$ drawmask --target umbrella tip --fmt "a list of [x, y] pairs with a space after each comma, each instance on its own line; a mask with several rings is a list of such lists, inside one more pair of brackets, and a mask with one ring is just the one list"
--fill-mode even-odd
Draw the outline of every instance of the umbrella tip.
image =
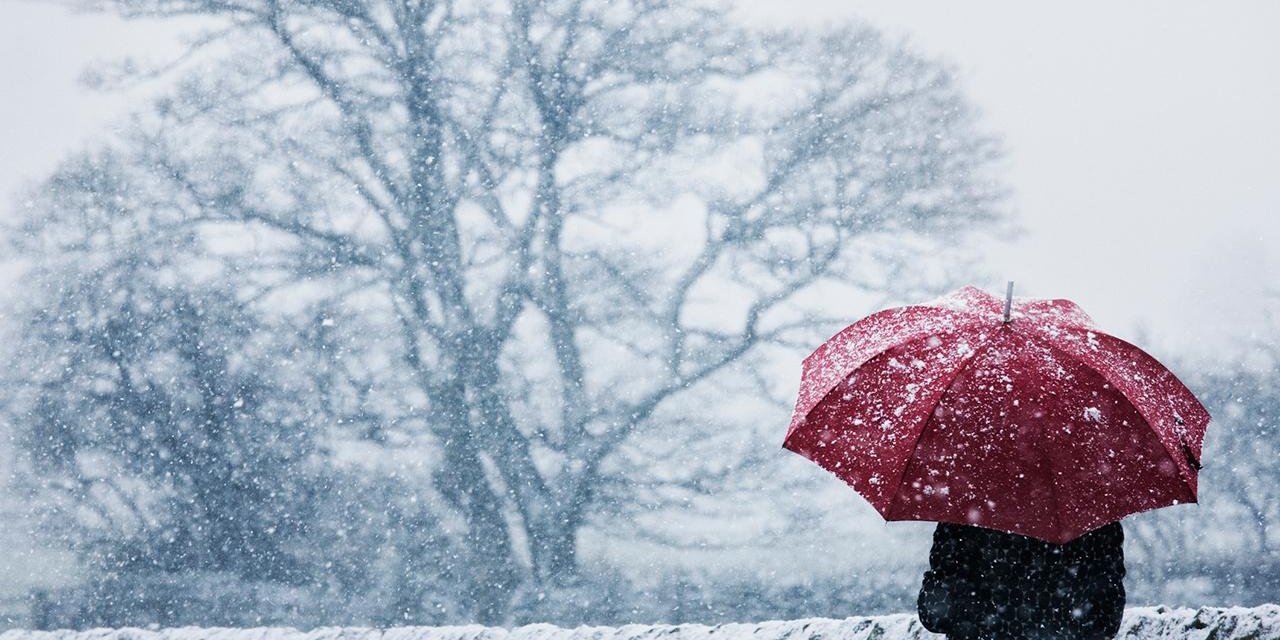
[[1011, 306], [1014, 281], [1008, 281], [1007, 285], [1006, 296], [1004, 307], [1003, 320], [1006, 324], [1011, 321]]

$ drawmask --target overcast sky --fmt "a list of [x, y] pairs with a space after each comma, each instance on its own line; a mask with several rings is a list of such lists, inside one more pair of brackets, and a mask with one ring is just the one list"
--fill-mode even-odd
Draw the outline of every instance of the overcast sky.
[[[991, 247], [988, 264], [996, 279], [976, 284], [997, 290], [1006, 278], [1017, 280], [1019, 293], [1076, 299], [1106, 330], [1143, 343], [1159, 356], [1178, 350], [1221, 350], [1238, 337], [1264, 333], [1265, 292], [1279, 287], [1280, 203], [1280, 46], [1280, 1], [1202, 3], [1178, 1], [1034, 3], [1016, 2], [849, 2], [842, 0], [742, 1], [746, 19], [814, 24], [857, 14], [895, 34], [907, 36], [920, 50], [952, 61], [989, 128], [1003, 135], [1011, 156], [1008, 178], [1026, 235], [1014, 242]], [[175, 46], [167, 28], [71, 12], [54, 3], [0, 0], [0, 187], [6, 212], [17, 187], [48, 172], [59, 158], [82, 145], [131, 107], [128, 97], [98, 95], [77, 86], [77, 75], [91, 61], [124, 54], [161, 55]]]

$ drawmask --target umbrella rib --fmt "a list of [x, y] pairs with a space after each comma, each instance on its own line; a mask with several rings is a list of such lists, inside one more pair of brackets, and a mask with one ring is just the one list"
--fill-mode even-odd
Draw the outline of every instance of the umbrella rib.
[[934, 413], [942, 400], [951, 389], [959, 377], [972, 363], [978, 356], [987, 350], [990, 346], [1001, 327], [996, 329], [992, 334], [967, 356], [951, 375], [946, 384], [928, 409], [927, 416], [911, 445], [895, 483], [889, 485], [893, 490], [893, 494], [889, 498], [884, 515], [887, 521], [894, 507], [896, 497], [908, 466], [917, 449], [922, 435], [934, 418]]
[[[1096, 374], [1116, 390], [1120, 395], [1135, 411], [1146, 427], [1155, 437], [1170, 460], [1178, 470], [1178, 476], [1195, 502], [1197, 493], [1192, 489], [1190, 480], [1183, 471], [1177, 460], [1169, 449], [1164, 440], [1152, 425], [1150, 421], [1139, 406], [1134, 403], [1120, 390], [1120, 386], [1114, 383], [1112, 379], [1102, 371], [1088, 362], [1053, 344], [1033, 334], [1019, 332], [1026, 338], [1040, 345], [1077, 363]], [[1097, 333], [1101, 333], [1096, 330], [1088, 329]]]

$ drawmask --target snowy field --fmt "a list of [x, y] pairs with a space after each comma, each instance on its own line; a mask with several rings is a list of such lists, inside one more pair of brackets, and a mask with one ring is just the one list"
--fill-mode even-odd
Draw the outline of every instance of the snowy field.
[[[259, 628], [237, 629], [193, 627], [153, 630], [131, 628], [78, 631], [34, 631], [14, 630], [0, 633], [0, 640], [647, 640], [657, 638], [668, 640], [712, 640], [747, 638], [755, 640], [808, 640], [831, 639], [847, 640], [941, 638], [924, 630], [914, 615], [897, 614], [872, 617], [853, 617], [841, 620], [820, 618], [754, 623], [660, 625], [584, 626], [570, 629], [547, 624], [534, 624], [508, 629], [476, 625], [433, 627], [404, 627], [384, 629], [361, 627], [327, 627], [305, 632], [289, 628]], [[1144, 639], [1241, 639], [1262, 640], [1280, 638], [1280, 605], [1265, 605], [1253, 608], [1186, 608], [1146, 607], [1128, 609], [1118, 638]]]

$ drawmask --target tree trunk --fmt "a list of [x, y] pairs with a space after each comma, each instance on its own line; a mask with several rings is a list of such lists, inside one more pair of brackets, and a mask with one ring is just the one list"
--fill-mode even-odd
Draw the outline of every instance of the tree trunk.
[[578, 575], [576, 548], [578, 526], [571, 521], [564, 521], [559, 518], [550, 518], [530, 528], [529, 536], [531, 557], [533, 561], [533, 577], [539, 584], [552, 586], [569, 583]]
[[465, 600], [472, 603], [476, 622], [488, 625], [499, 625], [504, 621], [512, 595], [520, 580], [519, 569], [513, 557], [508, 528], [498, 497], [493, 491], [484, 470], [478, 449], [466, 417], [469, 411], [459, 383], [448, 385], [447, 397], [437, 399], [445, 404], [437, 414], [454, 418], [448, 427], [437, 426], [436, 432], [443, 446], [443, 463], [433, 476], [434, 487], [463, 515], [467, 531], [462, 541], [468, 553], [459, 566], [452, 568], [466, 580]]

